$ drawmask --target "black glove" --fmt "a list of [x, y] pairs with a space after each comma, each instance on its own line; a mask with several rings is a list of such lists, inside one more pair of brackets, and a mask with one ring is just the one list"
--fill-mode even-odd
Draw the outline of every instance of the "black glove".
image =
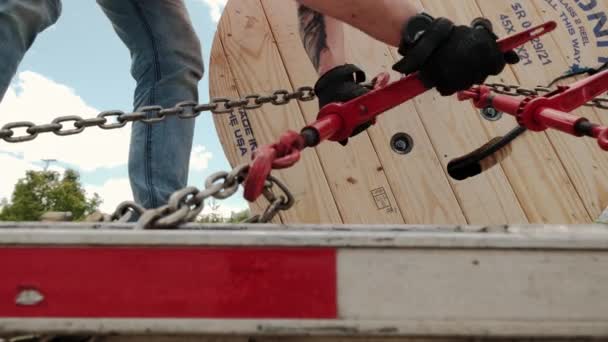
[[[366, 78], [365, 72], [353, 64], [348, 64], [336, 67], [325, 73], [316, 83], [314, 89], [319, 102], [319, 109], [331, 103], [343, 103], [365, 94], [371, 90], [362, 85]], [[372, 126], [373, 122], [368, 122], [356, 128], [351, 137], [355, 136], [363, 132]], [[348, 140], [339, 142], [343, 145], [347, 144]]]
[[455, 26], [453, 22], [445, 18], [435, 19], [425, 14], [420, 14], [409, 20], [404, 27], [399, 52], [404, 58], [393, 66], [393, 69], [404, 74], [409, 74], [419, 71], [422, 82], [429, 88], [436, 87], [442, 96], [452, 95], [459, 91], [468, 89], [474, 85], [483, 83], [491, 75], [498, 75], [503, 71], [507, 63], [514, 64], [519, 63], [519, 58], [513, 50], [506, 53], [501, 52], [497, 42], [498, 37], [493, 33], [491, 24], [488, 20], [480, 18], [475, 20], [471, 27], [465, 26]]

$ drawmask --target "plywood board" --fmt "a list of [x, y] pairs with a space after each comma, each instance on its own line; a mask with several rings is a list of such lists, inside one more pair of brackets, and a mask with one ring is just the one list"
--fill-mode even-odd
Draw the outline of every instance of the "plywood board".
[[[535, 44], [529, 44], [519, 52], [522, 62], [512, 68], [519, 83], [527, 86], [546, 85], [558, 76], [567, 72], [570, 67], [565, 57], [571, 49], [566, 46], [564, 42], [558, 43], [563, 40], [564, 23], [560, 18], [562, 11], [546, 12], [542, 18], [537, 9], [544, 1], [525, 1], [511, 0], [498, 3], [494, 1], [476, 0], [484, 15], [496, 23], [496, 30], [500, 35], [504, 35], [513, 28], [520, 31], [525, 26], [537, 24], [548, 19], [552, 19], [558, 22], [559, 26], [557, 33], [551, 34]], [[608, 188], [608, 180], [605, 175], [608, 170], [608, 154], [600, 150], [595, 140], [577, 138], [550, 129], [547, 134], [578, 193], [589, 215], [594, 218], [598, 217], [608, 203], [606, 192]], [[573, 112], [598, 123], [597, 113], [587, 108]], [[598, 59], [602, 51], [591, 43], [584, 48], [587, 56], [595, 55]], [[563, 0], [559, 4], [570, 4], [571, 9], [578, 2]], [[550, 3], [559, 3], [554, 0]]]
[[[237, 97], [252, 93], [267, 93], [272, 89], [282, 89], [288, 86], [288, 78], [281, 66], [281, 61], [268, 29], [268, 24], [262, 12], [250, 1], [237, 1], [228, 5], [219, 25], [218, 36], [214, 43], [215, 58], [212, 62], [210, 86], [211, 97]], [[297, 105], [293, 104], [274, 108], [272, 115], [260, 116], [253, 112], [237, 111], [219, 116], [215, 116], [216, 127], [221, 127], [218, 132], [231, 163], [250, 160], [252, 151], [259, 145], [270, 143], [286, 130], [304, 126], [305, 122]], [[311, 151], [303, 155], [302, 161], [288, 172], [277, 172], [276, 176], [289, 184], [290, 189], [298, 200], [294, 208], [281, 214], [282, 222], [299, 222], [303, 223], [324, 222], [342, 222], [315, 151]], [[230, 126], [231, 115], [236, 116], [241, 124], [249, 122], [250, 130]], [[214, 72], [215, 64], [223, 57], [228, 69], [223, 73]], [[229, 82], [221, 80], [229, 77]], [[302, 201], [305, 196], [308, 200]]]
[[[502, 163], [502, 167], [510, 182], [528, 217], [531, 222], [551, 222], [574, 223], [588, 220], [588, 215], [582, 203], [561, 162], [545, 134], [532, 134], [528, 133], [512, 144], [513, 154]], [[473, 19], [482, 15], [475, 2], [467, 0], [455, 2], [449, 2], [433, 0], [423, 0], [423, 4], [426, 10], [437, 15], [448, 16], [458, 24], [470, 23]], [[492, 122], [482, 120], [484, 129], [492, 137], [503, 135], [515, 127], [517, 122], [511, 117], [506, 116], [498, 122]], [[479, 118], [479, 110], [473, 109], [470, 104], [460, 103], [455, 99], [442, 99], [456, 109], [448, 114], [457, 117], [463, 115]], [[517, 84], [517, 80], [508, 67], [500, 76], [488, 80], [511, 84]], [[467, 179], [464, 183], [471, 182]]]
[[[323, 144], [318, 148], [324, 151], [321, 158], [326, 170], [331, 170], [329, 177], [335, 178], [331, 183], [337, 186], [334, 192], [337, 202], [356, 201], [379, 187], [375, 183], [380, 179], [387, 178], [386, 184], [392, 191], [396, 198], [394, 203], [400, 210], [406, 222], [449, 223], [466, 222], [460, 207], [417, 114], [411, 104], [405, 104], [386, 114], [374, 129], [353, 139], [346, 148], [334, 143]], [[263, 0], [262, 2], [287, 70], [293, 83], [297, 85], [315, 83], [318, 77], [299, 40], [295, 1]], [[350, 60], [366, 70], [369, 79], [381, 71], [387, 71], [390, 59], [386, 55], [386, 46], [378, 45], [370, 39], [362, 36], [353, 30], [348, 30], [347, 35], [349, 41], [346, 45]], [[389, 145], [391, 137], [399, 132], [405, 132], [411, 135], [415, 142], [416, 147], [412, 153], [405, 155], [399, 155], [392, 151]], [[308, 121], [314, 121], [318, 112], [318, 104], [314, 102], [301, 105]], [[360, 202], [352, 204], [356, 210], [365, 213], [375, 210]], [[341, 167], [345, 158], [357, 161], [357, 164], [347, 163], [348, 167]], [[347, 178], [365, 181], [354, 184], [345, 182]]]
[[[604, 63], [608, 63], [608, 21], [606, 21], [608, 14], [608, 1], [592, 1], [588, 3], [577, 1], [553, 1], [534, 1], [537, 10], [544, 20], [559, 17], [560, 21], [560, 26], [552, 35], [570, 72], [580, 69], [589, 68], [595, 68]], [[590, 156], [586, 162], [593, 166], [589, 170], [594, 171], [580, 176], [585, 180], [584, 185], [579, 187], [583, 197], [588, 198], [590, 213], [596, 218], [608, 205], [608, 190], [605, 183], [607, 179], [601, 176], [608, 173], [605, 153], [598, 158], [597, 154]], [[608, 125], [608, 110], [595, 110], [588, 108], [578, 112], [578, 113], [604, 125]], [[558, 83], [563, 85], [577, 81], [585, 76], [581, 76]]]
[[[336, 144], [323, 144], [316, 148], [344, 223], [392, 223], [405, 222], [384, 169], [369, 138], [365, 133], [360, 139], [352, 139], [346, 147]], [[288, 74], [293, 88], [301, 86], [314, 84], [316, 80], [314, 69], [303, 49], [298, 37], [298, 26], [295, 1], [278, 1], [265, 2], [251, 1], [251, 6], [259, 6], [260, 10], [264, 11], [270, 25], [271, 33], [277, 44], [277, 52], [281, 55], [283, 66]], [[318, 109], [317, 101], [299, 103], [306, 122], [311, 122], [315, 120]]]
[[[224, 152], [233, 167], [249, 161], [250, 157], [249, 153], [243, 153], [249, 151], [248, 145], [257, 144], [257, 142], [249, 124], [249, 114], [244, 111], [236, 111], [226, 114], [214, 115], [214, 121], [216, 129], [224, 148]], [[209, 70], [210, 76], [210, 96], [216, 98], [223, 96], [231, 96], [240, 97], [220, 39], [216, 39], [213, 44], [210, 56], [210, 63], [214, 66]], [[268, 204], [262, 199], [255, 203], [250, 203], [250, 207], [251, 213], [255, 215], [263, 213], [263, 206]], [[280, 217], [276, 217], [274, 223], [280, 223]]]
[[[377, 125], [352, 140], [346, 148], [332, 142], [304, 152], [304, 160], [295, 168], [275, 173], [294, 190], [299, 205], [293, 210], [281, 216], [282, 222], [327, 223], [411, 223], [433, 224], [456, 223], [488, 224], [513, 223], [583, 223], [592, 221], [608, 203], [608, 180], [603, 177], [608, 169], [608, 157], [592, 140], [569, 137], [559, 132], [527, 133], [513, 144], [513, 155], [479, 177], [460, 182], [448, 178], [445, 168], [450, 160], [465, 154], [516, 126], [512, 117], [506, 117], [497, 122], [484, 121], [471, 104], [440, 96], [432, 91], [383, 115]], [[280, 0], [230, 0], [220, 23], [212, 53], [214, 57], [210, 67], [212, 97], [232, 97], [255, 93], [267, 94], [277, 89], [292, 90], [305, 85], [313, 85], [318, 78], [300, 42], [295, 2]], [[216, 116], [215, 124], [229, 161], [234, 165], [250, 158], [252, 149], [248, 145], [241, 151], [242, 140], [234, 136], [237, 129], [253, 133], [258, 145], [274, 141], [287, 129], [299, 131], [306, 123], [314, 120], [318, 111], [317, 101], [290, 103], [287, 107], [267, 106], [244, 114]], [[353, 28], [346, 27], [347, 61], [364, 68], [369, 78], [382, 71], [388, 71], [399, 56], [396, 51]], [[506, 35], [498, 14], [508, 9], [516, 0], [500, 3], [488, 0], [422, 0], [424, 7], [436, 16], [447, 16], [459, 23], [466, 23], [483, 13], [494, 21], [499, 35]], [[559, 67], [545, 69], [536, 63], [531, 66], [523, 63], [491, 80], [534, 87], [558, 75], [565, 70]], [[406, 132], [415, 139], [414, 152], [404, 156], [392, 152], [390, 138], [398, 132]], [[542, 9], [549, 1], [523, 1], [536, 17], [536, 22], [558, 15]], [[567, 64], [567, 50], [552, 39], [545, 47], [560, 56], [554, 64]], [[584, 49], [584, 58], [601, 58], [601, 47], [589, 45]], [[595, 121], [600, 113], [588, 109], [582, 113]], [[263, 203], [256, 203], [252, 208], [258, 212]]]
[[[468, 105], [460, 103], [451, 98], [442, 97], [433, 90], [417, 98], [413, 102], [421, 118], [439, 157], [444, 167], [453, 159], [463, 155], [485, 144], [490, 138], [483, 129], [479, 118], [475, 115], [468, 115], [463, 108]], [[525, 223], [527, 219], [500, 165], [477, 177], [466, 182], [459, 182], [450, 180], [457, 196], [469, 221], [484, 224], [489, 224], [501, 222], [514, 222]], [[393, 59], [390, 63], [394, 63], [398, 57], [393, 54]]]

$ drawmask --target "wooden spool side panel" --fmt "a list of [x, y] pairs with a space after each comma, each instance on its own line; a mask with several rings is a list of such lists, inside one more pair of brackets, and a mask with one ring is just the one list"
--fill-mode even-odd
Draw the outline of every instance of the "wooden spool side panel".
[[[384, 115], [376, 126], [352, 140], [347, 148], [329, 143], [304, 153], [304, 162], [294, 169], [276, 173], [291, 186], [295, 186], [301, 212], [283, 220], [287, 222], [410, 223], [497, 223], [540, 222], [579, 223], [588, 222], [602, 211], [608, 201], [608, 157], [593, 140], [571, 137], [559, 132], [527, 133], [513, 144], [513, 153], [509, 158], [480, 177], [462, 182], [448, 180], [444, 171], [448, 161], [478, 147], [492, 137], [503, 134], [515, 127], [515, 121], [509, 116], [493, 123], [480, 119], [478, 111], [469, 104], [442, 97], [433, 91]], [[248, 1], [230, 0], [219, 33], [233, 80], [217, 80], [214, 62], [211, 66], [212, 96], [241, 96], [254, 91], [265, 94], [277, 88], [291, 89], [312, 84], [318, 79], [299, 40], [294, 1], [273, 0]], [[567, 6], [562, 2], [539, 0], [521, 2], [512, 0], [500, 4], [487, 0], [462, 0], [456, 1], [424, 0], [423, 5], [431, 14], [449, 16], [459, 23], [465, 23], [482, 14], [493, 20], [499, 37], [507, 34], [500, 14], [518, 17], [515, 8], [522, 7], [533, 24], [549, 19], [560, 21], [554, 6]], [[533, 86], [546, 83], [567, 70], [576, 55], [563, 20], [549, 42], [543, 37], [543, 45], [553, 62], [542, 66], [540, 58], [531, 65], [518, 65], [493, 79], [500, 82]], [[314, 102], [291, 104], [285, 108], [269, 107], [246, 113], [258, 144], [274, 141], [287, 128], [297, 130], [316, 117], [318, 103]], [[347, 46], [349, 61], [362, 66], [371, 78], [376, 72], [388, 70], [399, 55], [391, 48], [392, 56], [386, 55], [387, 47], [352, 28], [347, 28]], [[592, 61], [600, 58], [602, 26], [600, 15], [608, 5], [598, 2], [592, 10], [586, 11], [576, 7], [589, 34], [598, 34], [580, 53], [584, 66], [595, 65]], [[214, 119], [231, 164], [249, 160], [251, 149], [241, 155], [234, 128], [246, 131], [242, 120], [231, 128], [229, 115]], [[397, 132], [407, 132], [415, 138], [415, 151], [406, 156], [398, 156], [389, 148], [390, 137]], [[608, 122], [601, 112], [587, 108], [576, 112], [595, 121]], [[320, 208], [330, 208], [316, 216], [310, 216]], [[318, 198], [331, 198], [328, 206]], [[381, 198], [374, 196], [375, 191], [382, 191]], [[259, 211], [260, 205], [254, 205], [254, 211]], [[241, 111], [236, 113], [237, 118], [243, 115]], [[310, 185], [318, 189], [305, 189]], [[568, 0], [575, 6], [580, 3]], [[531, 45], [527, 49], [535, 52]]]
[[[535, 0], [534, 3], [539, 14], [545, 20], [553, 19], [560, 20], [558, 29], [552, 34], [561, 54], [565, 59], [570, 69], [589, 67], [596, 67], [608, 61], [608, 22], [604, 22], [608, 14], [608, 1], [599, 1], [586, 3], [573, 1], [539, 1]], [[578, 189], [584, 198], [588, 198], [590, 203], [589, 211], [593, 218], [597, 218], [608, 204], [608, 165], [606, 161], [608, 155], [604, 152], [598, 150], [600, 155], [595, 154], [589, 157], [588, 161], [592, 167], [584, 171], [593, 171], [578, 177], [585, 180], [584, 186]], [[595, 110], [587, 108], [577, 113], [593, 120], [595, 119], [587, 113], [594, 113], [597, 118], [597, 122], [608, 126], [608, 110]], [[558, 83], [565, 85], [572, 83], [585, 77], [584, 75]], [[592, 141], [588, 141], [593, 145], [598, 146]]]
[[[466, 221], [417, 114], [411, 104], [406, 104], [383, 115], [376, 126], [365, 133], [352, 139], [349, 145], [345, 148], [334, 143], [327, 143], [320, 146], [326, 153], [319, 152], [329, 179], [334, 172], [339, 176], [335, 184], [334, 194], [338, 202], [353, 203], [353, 209], [368, 212], [365, 208], [366, 202], [360, 199], [370, 193], [378, 191], [378, 181], [382, 180], [392, 191], [395, 195], [395, 200], [407, 223], [461, 223]], [[263, 5], [293, 85], [314, 84], [318, 77], [307, 56], [300, 41], [295, 2], [280, 0], [262, 0]], [[370, 78], [380, 71], [387, 71], [392, 65], [385, 46], [354, 30], [347, 30], [347, 41], [346, 45], [349, 63], [355, 63], [364, 69]], [[390, 149], [390, 139], [396, 132], [405, 132], [410, 134], [415, 142], [415, 149], [408, 155], [398, 155]], [[315, 102], [301, 104], [307, 120], [313, 121], [316, 117], [319, 105]], [[344, 158], [357, 161], [356, 165], [342, 166]], [[349, 216], [341, 207], [341, 213], [345, 218]], [[393, 74], [394, 80], [399, 76]], [[384, 179], [388, 176], [388, 184]], [[345, 181], [351, 179], [350, 184]]]
[[[251, 158], [250, 149], [250, 144], [257, 144], [257, 141], [249, 124], [248, 125], [250, 114], [244, 110], [235, 111], [230, 113], [213, 115], [214, 123], [225, 154], [230, 163], [233, 167], [242, 163], [248, 162]], [[210, 54], [210, 65], [212, 65], [209, 71], [210, 87], [210, 96], [213, 98], [226, 97], [240, 97], [236, 84], [225, 55], [221, 40], [216, 36], [214, 40]], [[263, 213], [263, 209], [268, 203], [263, 198], [249, 205], [252, 214], [255, 215]], [[273, 223], [281, 223], [280, 217], [276, 217]], [[238, 141], [242, 141], [242, 147], [239, 147]]]
[[[532, 0], [536, 10], [543, 20], [554, 20], [558, 22], [558, 27], [552, 34], [561, 54], [565, 58], [567, 65], [571, 70], [588, 67], [595, 67], [608, 62], [608, 21], [603, 22], [608, 18], [608, 2], [604, 1], [546, 0]], [[605, 121], [608, 117], [604, 115], [599, 118]]]
[[[339, 208], [340, 214], [345, 223], [404, 223], [403, 217], [395, 195], [388, 181], [385, 169], [381, 163], [367, 134], [361, 134], [361, 138], [351, 139], [346, 148], [336, 143], [323, 143], [316, 148], [331, 189]], [[292, 1], [274, 0], [261, 2], [291, 83], [294, 88], [305, 85], [314, 85], [317, 79], [316, 73], [303, 47], [299, 37], [296, 3]], [[303, 102], [299, 104], [307, 122], [313, 122], [316, 118], [318, 111], [318, 101]], [[250, 1], [255, 5], [259, 1]]]
[[[470, 105], [457, 102], [450, 98], [441, 97], [434, 89], [413, 101], [439, 158], [445, 169], [450, 160], [468, 153], [486, 143], [490, 138], [485, 132], [477, 114], [471, 112]], [[526, 223], [527, 218], [501, 167], [499, 166], [479, 176], [464, 182], [450, 180], [469, 223], [480, 224], [489, 224], [503, 222]], [[460, 1], [442, 1], [442, 5], [459, 7]], [[394, 53], [392, 63], [400, 58], [395, 48], [390, 50]], [[441, 7], [439, 15], [444, 14]]]
[[[414, 105], [410, 102], [385, 113], [379, 118], [377, 125], [369, 129], [369, 134], [396, 193], [407, 219], [411, 222], [424, 221], [429, 222], [466, 222], [466, 217], [472, 216], [469, 208], [462, 206], [453, 190], [436, 152]], [[394, 63], [386, 45], [349, 26], [345, 26], [345, 45], [348, 60], [364, 69], [370, 78], [382, 72], [390, 72], [392, 81], [402, 77], [390, 69]], [[414, 140], [414, 149], [410, 154], [403, 156], [393, 153], [390, 144], [391, 137], [398, 133], [406, 133], [411, 135]]]
[[[275, 89], [285, 89], [292, 90], [280, 56], [277, 51], [264, 14], [257, 1], [230, 1], [226, 7], [219, 25], [218, 36], [224, 49], [238, 92], [242, 95], [253, 93], [267, 94]], [[294, 208], [281, 214], [284, 222], [315, 223], [313, 222], [341, 223], [342, 221], [315, 151], [311, 150], [302, 155], [302, 160], [294, 167], [287, 171], [275, 172], [274, 175], [286, 182], [298, 201]], [[257, 111], [250, 112], [249, 118], [258, 146], [276, 141], [281, 134], [289, 129], [296, 130], [304, 126], [305, 121], [296, 103], [291, 103], [284, 106], [274, 106], [273, 110]], [[229, 137], [224, 136], [224, 143], [233, 146], [232, 131]], [[247, 152], [247, 159], [251, 158], [252, 147]], [[217, 89], [218, 95], [222, 89]]]
[[[577, 220], [577, 222], [587, 222], [592, 218], [597, 218], [608, 200], [605, 196], [608, 188], [608, 181], [605, 171], [608, 166], [608, 155], [600, 149], [595, 141], [591, 139], [574, 137], [554, 130], [548, 130], [547, 133], [557, 153], [578, 193], [581, 198], [588, 213], [586, 221]], [[556, 42], [561, 40], [552, 34], [544, 37], [537, 44], [529, 44], [519, 53], [523, 57], [522, 62], [512, 67], [518, 80], [518, 84], [534, 86], [539, 85], [546, 85], [556, 77], [568, 71], [569, 66], [562, 52], [562, 48]], [[496, 22], [495, 29], [498, 35], [505, 35], [511, 26], [515, 26], [515, 30], [521, 30], [524, 26], [538, 24], [544, 21], [540, 16], [535, 5], [543, 1], [524, 1], [512, 0], [499, 2], [483, 0], [477, 0], [484, 15]], [[579, 115], [584, 116], [595, 122], [599, 121], [596, 112], [588, 108], [583, 108], [574, 112]], [[563, 25], [559, 17], [551, 16], [552, 19]], [[565, 1], [574, 5], [574, 1]]]
[[[589, 218], [582, 203], [561, 162], [545, 134], [537, 134], [527, 133], [513, 143], [511, 156], [504, 160], [501, 164], [530, 222], [536, 223], [553, 222], [563, 222], [568, 223], [587, 222]], [[459, 23], [469, 23], [475, 18], [482, 15], [475, 1], [465, 0], [457, 2], [449, 2], [437, 0], [423, 0], [424, 6], [429, 12], [447, 16]], [[514, 119], [506, 114], [501, 120], [494, 122], [483, 120], [483, 126], [490, 137], [501, 136], [513, 129], [517, 125]], [[451, 115], [467, 115], [473, 117], [479, 117], [479, 111], [467, 103], [463, 102], [458, 104], [456, 99], [449, 99], [459, 110]], [[517, 84], [516, 78], [508, 67], [502, 74], [488, 80], [513, 84]]]
[[[483, 175], [472, 183], [463, 185], [454, 183], [460, 204], [469, 222], [482, 223], [526, 222], [526, 219], [504, 175], [494, 177]], [[394, 61], [387, 57], [387, 47], [352, 29], [347, 31], [347, 49], [349, 50], [350, 60], [362, 66], [371, 74], [389, 69]], [[390, 137], [381, 136], [382, 132], [376, 129], [382, 127], [402, 127], [407, 132], [417, 131], [420, 135], [423, 127], [419, 124], [411, 126], [412, 121], [407, 122], [403, 120], [401, 111], [395, 111], [392, 115], [394, 120], [388, 121], [391, 114], [385, 115], [379, 120], [378, 126], [369, 131], [378, 153], [381, 144], [386, 144]], [[460, 155], [479, 146], [489, 140], [482, 131], [470, 128], [463, 129], [459, 138], [473, 142], [464, 147], [460, 144]], [[449, 139], [453, 134], [453, 122], [448, 122], [440, 129], [432, 121], [428, 123], [427, 128], [432, 127], [435, 138], [440, 139], [445, 149], [453, 149], [455, 144]], [[405, 163], [395, 172], [394, 177], [398, 178], [405, 168], [411, 167], [411, 163]], [[414, 183], [412, 188], [422, 192], [426, 191], [425, 187]], [[297, 40], [292, 44], [300, 44], [296, 33], [290, 34], [292, 40]], [[449, 158], [442, 156], [444, 167], [448, 164]], [[429, 141], [423, 138], [421, 142], [417, 144], [417, 149], [422, 144]], [[300, 46], [301, 58], [306, 58]], [[376, 144], [375, 136], [380, 141], [380, 145]], [[402, 109], [407, 108], [412, 104], [407, 104]], [[282, 11], [281, 15], [290, 15]], [[479, 126], [479, 119], [473, 118], [477, 122]], [[437, 116], [430, 113], [433, 118]], [[415, 113], [410, 110], [409, 114]], [[483, 136], [479, 137], [480, 131]], [[443, 174], [440, 179], [446, 176]], [[437, 109], [433, 108], [433, 112]]]

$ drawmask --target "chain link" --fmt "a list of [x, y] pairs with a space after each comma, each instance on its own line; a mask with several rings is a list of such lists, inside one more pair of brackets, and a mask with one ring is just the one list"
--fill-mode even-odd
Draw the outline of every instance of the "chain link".
[[[112, 215], [105, 215], [97, 212], [89, 216], [85, 221], [90, 222], [117, 222], [124, 223], [131, 222], [138, 218], [135, 229], [164, 229], [175, 228], [182, 224], [195, 221], [204, 209], [206, 200], [213, 198], [220, 200], [226, 199], [234, 195], [246, 178], [249, 168], [249, 164], [243, 164], [228, 172], [218, 172], [209, 176], [206, 180], [204, 189], [200, 190], [195, 187], [187, 187], [175, 192], [170, 198], [167, 205], [147, 210], [133, 202], [124, 202], [119, 205]], [[261, 214], [253, 216], [243, 221], [243, 223], [270, 223], [280, 212], [289, 210], [295, 205], [295, 198], [286, 185], [274, 176], [269, 176], [264, 189], [263, 194], [269, 204], [265, 211]], [[274, 193], [275, 188], [279, 190], [279, 195]]]
[[[219, 172], [212, 175], [206, 180], [204, 189], [200, 190], [195, 187], [188, 187], [174, 193], [170, 198], [167, 205], [154, 209], [139, 211], [141, 215], [136, 225], [136, 229], [161, 229], [174, 228], [182, 224], [195, 221], [204, 209], [205, 201], [211, 198], [222, 200], [226, 199], [234, 195], [246, 178], [249, 168], [249, 164], [243, 164], [228, 172]], [[271, 203], [263, 214], [255, 216], [244, 221], [248, 223], [267, 223], [273, 220], [279, 212], [291, 209], [295, 203], [294, 197], [285, 184], [273, 176], [269, 176], [264, 191], [264, 197]], [[280, 196], [275, 195], [272, 189], [276, 186], [281, 192]], [[121, 216], [120, 207], [113, 216], [113, 220]]]
[[[251, 94], [239, 99], [221, 98], [212, 99], [210, 103], [201, 104], [191, 101], [181, 102], [170, 108], [163, 108], [159, 106], [149, 106], [140, 108], [136, 111], [129, 113], [116, 110], [101, 112], [94, 118], [84, 119], [78, 116], [61, 116], [55, 119], [49, 124], [37, 125], [31, 122], [15, 122], [4, 125], [0, 130], [0, 140], [12, 143], [18, 143], [31, 141], [37, 138], [40, 134], [53, 133], [59, 136], [65, 136], [78, 134], [91, 127], [96, 127], [106, 130], [121, 129], [131, 122], [140, 122], [148, 124], [163, 122], [169, 117], [177, 117], [181, 119], [194, 119], [204, 112], [210, 112], [214, 114], [222, 114], [231, 113], [234, 109], [241, 108], [247, 110], [257, 109], [267, 104], [278, 106], [289, 104], [292, 100], [296, 100], [305, 102], [314, 100], [316, 96], [312, 87], [307, 86], [299, 88], [292, 92], [285, 90], [278, 90], [269, 95]], [[527, 88], [517, 85], [511, 85], [499, 83], [487, 84], [495, 93], [514, 96], [542, 96], [557, 89], [539, 86], [534, 88]], [[587, 106], [608, 110], [608, 96], [596, 98], [585, 105]], [[371, 88], [372, 84], [364, 84], [366, 88]], [[18, 134], [19, 129], [24, 129], [24, 133]], [[71, 122], [72, 128], [65, 128]]]
[[109, 215], [108, 214], [104, 214], [98, 211], [91, 214], [84, 219], [85, 222], [117, 222], [124, 223], [131, 222], [135, 218], [142, 215], [145, 211], [145, 209], [136, 203], [131, 201], [127, 201], [118, 205], [113, 214]]
[[601, 109], [607, 110], [608, 108], [608, 98], [595, 98], [594, 100], [590, 101], [591, 102], [587, 105], [591, 105], [594, 107]]
[[[313, 101], [316, 97], [313, 87], [305, 86], [299, 88], [292, 92], [285, 90], [278, 90], [269, 95], [251, 94], [239, 99], [221, 98], [212, 99], [209, 103], [201, 104], [191, 101], [181, 102], [170, 108], [163, 108], [159, 106], [151, 106], [143, 107], [132, 113], [127, 113], [115, 110], [102, 112], [94, 118], [84, 119], [78, 116], [60, 116], [48, 124], [37, 125], [31, 122], [15, 122], [4, 125], [0, 130], [0, 140], [12, 143], [19, 143], [35, 140], [40, 134], [53, 133], [59, 136], [75, 135], [83, 132], [87, 128], [96, 127], [106, 130], [124, 128], [129, 122], [140, 122], [148, 124], [152, 124], [164, 121], [169, 117], [177, 117], [181, 119], [194, 119], [204, 112], [210, 112], [214, 114], [222, 114], [231, 113], [234, 109], [241, 108], [247, 110], [257, 109], [267, 104], [278, 106], [289, 104], [293, 100], [304, 101]], [[514, 96], [542, 96], [557, 89], [540, 86], [531, 89], [516, 85], [498, 83], [487, 84], [495, 93]], [[584, 106], [608, 110], [608, 96], [595, 98]], [[63, 127], [71, 121], [73, 128]], [[25, 129], [25, 133], [19, 134], [17, 129]], [[373, 88], [373, 84], [367, 83], [364, 87]]]
[[[241, 99], [215, 98], [209, 103], [201, 104], [191, 101], [181, 102], [170, 108], [164, 108], [160, 106], [147, 106], [130, 113], [114, 110], [99, 113], [95, 118], [85, 119], [79, 116], [70, 115], [57, 117], [49, 124], [37, 125], [31, 122], [15, 122], [4, 125], [0, 130], [0, 139], [10, 143], [19, 143], [35, 140], [40, 134], [53, 133], [59, 136], [65, 136], [78, 134], [91, 127], [96, 127], [106, 130], [121, 129], [131, 122], [140, 122], [148, 124], [153, 124], [165, 121], [168, 117], [177, 117], [181, 119], [194, 119], [204, 112], [210, 112], [214, 114], [223, 114], [230, 113], [237, 108], [249, 110], [257, 109], [268, 103], [278, 106], [289, 104], [292, 100], [310, 101], [316, 98], [312, 87], [301, 87], [292, 92], [285, 90], [278, 90], [267, 96], [256, 94], [248, 95]], [[24, 129], [24, 133], [20, 134], [16, 131]]]
[[[244, 221], [246, 223], [267, 223], [273, 220], [278, 213], [282, 211], [289, 210], [295, 203], [295, 199], [293, 195], [285, 185], [273, 176], [269, 176], [269, 181], [263, 193], [264, 197], [271, 203], [261, 215], [254, 216]], [[272, 190], [275, 184], [283, 194], [277, 197]]]
[[[510, 85], [498, 83], [485, 84], [492, 89], [492, 91], [498, 94], [513, 96], [543, 96], [549, 93], [553, 92], [557, 90], [556, 88], [551, 88], [540, 86], [536, 87], [532, 89], [523, 87], [518, 85]], [[605, 110], [608, 109], [608, 94], [604, 97], [598, 97], [588, 102], [585, 106], [592, 107]]]

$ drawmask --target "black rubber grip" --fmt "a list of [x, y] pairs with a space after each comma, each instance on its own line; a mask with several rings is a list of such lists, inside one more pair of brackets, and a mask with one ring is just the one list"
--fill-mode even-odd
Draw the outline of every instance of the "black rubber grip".
[[586, 136], [593, 137], [593, 130], [597, 125], [593, 123], [588, 120], [581, 120], [575, 124], [575, 132], [578, 134]]
[[319, 133], [316, 129], [308, 127], [303, 129], [302, 128], [301, 134], [304, 139], [305, 143], [307, 147], [313, 147], [317, 146], [320, 142], [320, 138]]
[[485, 159], [491, 156], [506, 146], [522, 134], [527, 130], [525, 127], [519, 126], [503, 137], [496, 137], [474, 151], [462, 157], [452, 160], [447, 167], [448, 174], [454, 179], [460, 181], [479, 175], [484, 171], [482, 163]]
[[450, 162], [447, 167], [448, 173], [453, 179], [460, 181], [479, 175], [484, 171], [482, 167], [481, 163], [485, 158], [489, 157], [494, 153], [488, 153], [489, 150], [503, 139], [503, 137], [496, 137], [481, 147], [466, 155], [451, 161]]

